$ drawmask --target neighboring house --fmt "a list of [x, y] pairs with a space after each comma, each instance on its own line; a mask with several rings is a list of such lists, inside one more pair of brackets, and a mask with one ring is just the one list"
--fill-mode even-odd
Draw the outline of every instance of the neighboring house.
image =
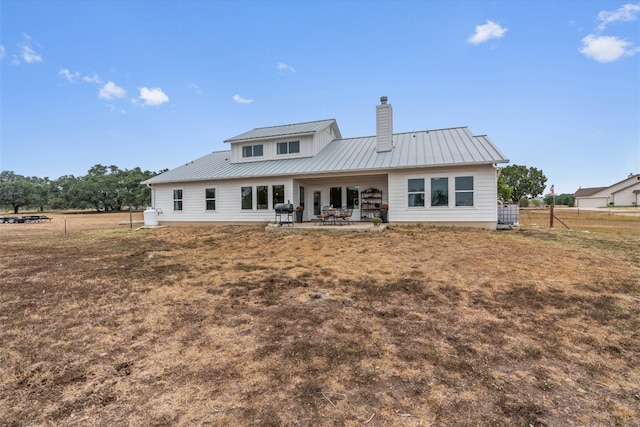
[[394, 134], [392, 130], [392, 107], [384, 96], [376, 107], [376, 136], [343, 138], [334, 119], [254, 129], [225, 141], [230, 144], [230, 150], [212, 153], [145, 181], [152, 189], [152, 206], [160, 211], [159, 223], [184, 222], [207, 222], [274, 221], [274, 204], [286, 202], [304, 206], [304, 221], [314, 220], [324, 206], [342, 207], [353, 210], [353, 220], [366, 220], [378, 215], [381, 204], [389, 204], [388, 217], [389, 222], [419, 222], [471, 226], [495, 229], [497, 221], [497, 164], [509, 162], [487, 136], [473, 136], [466, 127], [408, 132]]
[[627, 178], [619, 182], [608, 187], [580, 188], [574, 194], [575, 206], [582, 208], [591, 208], [602, 207], [610, 205], [617, 206], [637, 206], [640, 202], [640, 174], [630, 174]]

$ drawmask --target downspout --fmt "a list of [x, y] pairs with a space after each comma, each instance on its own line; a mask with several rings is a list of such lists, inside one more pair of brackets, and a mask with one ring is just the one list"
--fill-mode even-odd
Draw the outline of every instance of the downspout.
[[147, 183], [146, 186], [151, 189], [151, 202], [150, 206], [153, 207], [154, 207], [155, 201], [155, 187], [152, 185]]

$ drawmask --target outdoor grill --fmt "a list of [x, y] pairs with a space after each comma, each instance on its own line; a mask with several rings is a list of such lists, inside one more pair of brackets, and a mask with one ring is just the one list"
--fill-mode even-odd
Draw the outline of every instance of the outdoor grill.
[[[294, 205], [290, 203], [276, 203], [274, 207], [275, 209], [275, 223], [293, 225], [293, 213], [295, 209]], [[282, 217], [286, 215], [285, 219]]]

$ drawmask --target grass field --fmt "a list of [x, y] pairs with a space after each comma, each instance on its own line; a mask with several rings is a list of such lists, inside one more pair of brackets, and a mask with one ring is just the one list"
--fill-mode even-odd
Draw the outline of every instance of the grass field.
[[63, 214], [48, 224], [0, 224], [0, 426], [194, 426], [640, 426], [640, 219], [603, 213], [558, 214], [573, 229], [548, 228], [548, 211], [522, 211], [520, 229], [501, 232], [413, 225], [393, 226], [379, 233], [338, 233], [316, 230], [293, 233], [266, 232], [258, 225], [175, 227], [133, 231], [119, 222], [129, 220], [128, 214], [68, 215], [65, 235]]

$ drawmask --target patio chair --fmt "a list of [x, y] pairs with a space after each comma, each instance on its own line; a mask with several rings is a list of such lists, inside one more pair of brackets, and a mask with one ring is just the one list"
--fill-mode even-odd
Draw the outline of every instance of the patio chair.
[[351, 223], [352, 221], [352, 217], [353, 209], [345, 209], [340, 213], [339, 218], [340, 219], [345, 223]]
[[327, 212], [324, 211], [319, 214], [316, 214], [316, 219], [320, 221], [319, 226], [320, 224], [324, 225], [327, 220], [328, 220], [330, 216], [328, 212]]

